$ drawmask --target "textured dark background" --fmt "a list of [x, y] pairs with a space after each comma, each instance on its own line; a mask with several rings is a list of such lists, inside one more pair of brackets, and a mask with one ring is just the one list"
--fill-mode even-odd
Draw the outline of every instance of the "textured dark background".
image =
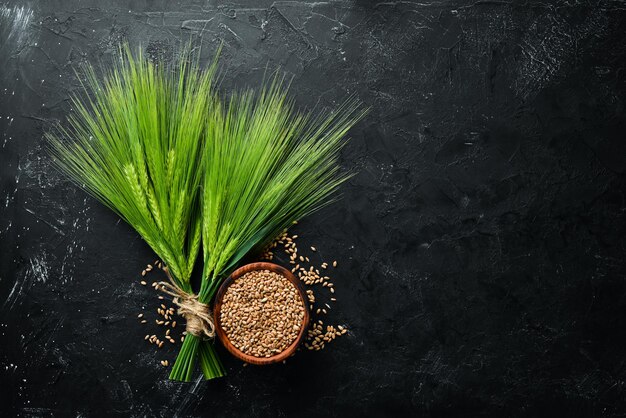
[[[626, 5], [623, 1], [559, 2], [441, 1], [437, 2], [293, 1], [188, 1], [45, 0], [0, 4], [0, 384], [0, 416], [43, 416], [412, 416], [626, 416], [625, 170], [626, 166]], [[258, 85], [266, 68], [281, 67], [294, 77], [292, 92], [301, 106], [332, 106], [354, 92], [373, 110], [353, 131], [342, 163], [359, 173], [343, 190], [345, 199], [297, 226], [303, 246], [316, 245], [327, 259], [341, 261], [334, 278], [339, 300], [328, 320], [349, 325], [351, 332], [320, 353], [301, 352], [285, 365], [263, 368], [245, 367], [222, 352], [229, 376], [218, 381], [181, 384], [167, 381], [167, 369], [157, 365], [154, 349], [142, 340], [147, 328], [137, 323], [136, 312], [157, 307], [154, 294], [137, 284], [138, 271], [155, 257], [137, 235], [107, 210], [51, 170], [41, 134], [52, 124], [67, 117], [69, 93], [77, 87], [73, 70], [80, 61], [106, 62], [122, 40], [143, 48], [153, 58], [168, 59], [189, 39], [204, 45], [205, 63], [223, 39], [223, 89]], [[169, 348], [157, 358], [173, 358], [176, 350]]]

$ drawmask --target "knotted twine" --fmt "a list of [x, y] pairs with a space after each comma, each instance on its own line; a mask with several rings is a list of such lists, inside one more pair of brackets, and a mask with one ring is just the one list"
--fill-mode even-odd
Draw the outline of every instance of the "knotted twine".
[[178, 306], [178, 314], [183, 316], [186, 320], [186, 332], [199, 338], [205, 336], [212, 339], [215, 335], [215, 327], [209, 305], [199, 302], [198, 296], [192, 293], [188, 293], [181, 289], [170, 274], [166, 266], [163, 268], [170, 282], [161, 281], [157, 284], [159, 290], [173, 297], [173, 303]]

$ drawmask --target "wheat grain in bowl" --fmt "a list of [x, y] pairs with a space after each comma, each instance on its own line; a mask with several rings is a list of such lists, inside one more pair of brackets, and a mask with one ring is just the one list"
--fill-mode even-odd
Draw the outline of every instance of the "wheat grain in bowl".
[[296, 285], [283, 275], [269, 270], [252, 270], [235, 279], [228, 287], [224, 293], [219, 316], [219, 323], [230, 343], [238, 350], [247, 355], [260, 358], [267, 358], [272, 357], [286, 350], [298, 337], [305, 321], [305, 308], [302, 296]]

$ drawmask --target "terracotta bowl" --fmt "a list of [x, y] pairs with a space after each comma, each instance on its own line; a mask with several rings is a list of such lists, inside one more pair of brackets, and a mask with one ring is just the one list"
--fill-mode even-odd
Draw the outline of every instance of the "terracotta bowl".
[[[214, 308], [214, 318], [217, 334], [224, 347], [234, 356], [248, 363], [258, 365], [265, 365], [280, 362], [291, 356], [295, 351], [304, 338], [309, 325], [310, 315], [308, 308], [307, 297], [305, 292], [299, 280], [288, 270], [274, 263], [262, 262], [258, 262], [245, 265], [236, 270], [223, 282], [218, 291], [215, 299]], [[271, 357], [257, 357], [249, 355], [239, 350], [231, 343], [221, 325], [219, 319], [224, 295], [228, 287], [232, 284], [234, 280], [249, 272], [257, 270], [268, 270], [286, 277], [290, 282], [294, 284], [301, 296], [304, 308], [304, 319], [297, 337], [285, 350]]]

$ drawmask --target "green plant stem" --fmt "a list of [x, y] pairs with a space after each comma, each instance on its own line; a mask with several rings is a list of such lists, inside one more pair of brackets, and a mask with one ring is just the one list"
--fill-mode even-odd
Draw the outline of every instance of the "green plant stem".
[[203, 341], [200, 345], [199, 349], [200, 367], [206, 380], [224, 376], [225, 374], [224, 368], [215, 351], [215, 341]]
[[199, 337], [192, 335], [187, 335], [184, 340], [180, 351], [171, 370], [170, 379], [180, 381], [187, 382], [191, 381], [195, 367], [196, 360], [199, 360], [200, 369], [207, 380], [224, 376], [225, 374], [224, 368], [215, 351], [214, 341], [203, 340]]

